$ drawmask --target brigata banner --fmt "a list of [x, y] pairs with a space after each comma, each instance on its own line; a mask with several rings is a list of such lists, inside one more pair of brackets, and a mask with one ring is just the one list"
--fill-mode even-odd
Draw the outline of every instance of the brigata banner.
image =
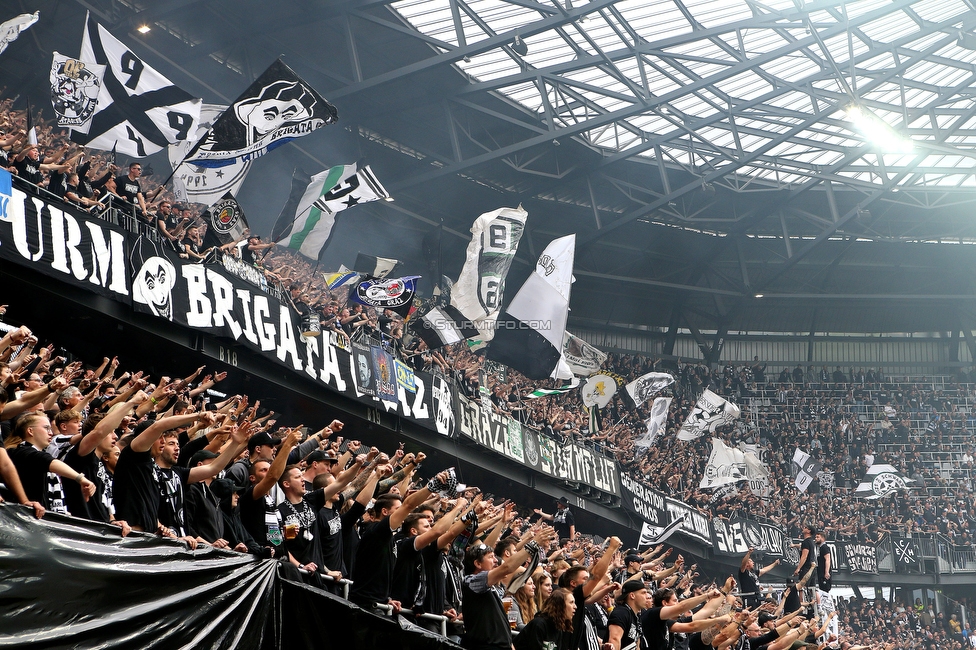
[[126, 232], [116, 225], [69, 206], [46, 192], [39, 196], [34, 186], [19, 181], [14, 185], [9, 171], [0, 168], [0, 257], [70, 284], [127, 303], [131, 302], [126, 250]]
[[537, 431], [524, 427], [515, 420], [495, 412], [462, 396], [458, 396], [457, 425], [459, 434], [483, 447], [551, 477], [588, 486], [609, 493], [620, 495], [619, 472], [614, 460], [587, 447], [571, 442], [561, 443]]
[[[357, 350], [342, 349], [330, 331], [316, 337], [304, 337], [299, 316], [292, 308], [254, 285], [227, 271], [222, 265], [193, 263], [181, 259], [167, 247], [157, 246], [147, 238], [139, 237], [132, 246], [132, 300], [134, 309], [236, 342], [297, 373], [304, 374], [321, 384], [371, 406], [412, 419], [427, 428], [451, 435], [452, 419], [444, 416], [444, 411], [453, 411], [453, 392], [440, 387], [435, 400], [430, 389], [435, 377], [425, 372], [413, 372], [413, 392], [397, 382], [391, 361], [384, 379]], [[388, 392], [384, 393], [377, 389], [385, 380]]]

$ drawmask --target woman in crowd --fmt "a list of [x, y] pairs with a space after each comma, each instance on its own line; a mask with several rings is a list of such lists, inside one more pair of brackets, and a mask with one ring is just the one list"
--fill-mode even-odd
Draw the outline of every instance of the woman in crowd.
[[514, 644], [515, 650], [569, 650], [572, 637], [572, 622], [576, 609], [576, 601], [568, 590], [559, 588], [553, 591], [550, 597], [545, 601], [539, 614], [528, 623], [515, 639]]

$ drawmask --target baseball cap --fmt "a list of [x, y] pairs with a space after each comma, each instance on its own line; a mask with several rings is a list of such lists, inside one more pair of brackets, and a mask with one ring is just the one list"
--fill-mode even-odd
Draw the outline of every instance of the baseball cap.
[[628, 554], [625, 558], [625, 563], [638, 562], [642, 562], [643, 558], [637, 554]]
[[271, 435], [266, 432], [261, 432], [251, 437], [248, 442], [248, 448], [249, 452], [253, 451], [257, 446], [266, 446], [277, 447], [281, 441], [272, 437]]
[[315, 450], [309, 454], [306, 460], [308, 464], [315, 462], [320, 462], [324, 461], [329, 462], [337, 462], [337, 458], [331, 455], [327, 452], [323, 450]]
[[213, 459], [218, 457], [218, 454], [206, 449], [202, 449], [194, 453], [189, 460], [189, 467], [196, 467], [200, 462]]
[[621, 595], [625, 597], [627, 594], [642, 590], [646, 590], [647, 588], [643, 582], [639, 580], [629, 580], [624, 582], [621, 588]]

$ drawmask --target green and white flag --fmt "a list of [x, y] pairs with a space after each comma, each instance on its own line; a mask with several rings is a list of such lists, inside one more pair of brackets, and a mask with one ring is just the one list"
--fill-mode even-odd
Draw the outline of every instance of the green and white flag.
[[318, 259], [321, 252], [327, 245], [335, 223], [336, 213], [358, 204], [389, 198], [389, 194], [374, 176], [368, 165], [353, 164], [336, 166], [313, 176], [297, 207], [295, 220], [279, 239], [278, 244], [298, 252], [312, 259]]
[[574, 377], [570, 384], [557, 388], [550, 389], [542, 388], [534, 390], [526, 395], [526, 399], [533, 399], [555, 395], [559, 395], [567, 393], [579, 387], [580, 380]]

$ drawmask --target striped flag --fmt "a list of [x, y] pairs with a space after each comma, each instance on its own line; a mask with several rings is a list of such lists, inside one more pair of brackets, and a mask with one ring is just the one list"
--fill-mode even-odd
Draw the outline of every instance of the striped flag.
[[909, 489], [907, 484], [915, 481], [906, 477], [890, 464], [877, 464], [870, 465], [863, 480], [859, 483], [853, 496], [868, 499], [879, 499], [895, 491]]
[[579, 378], [574, 378], [572, 382], [565, 386], [550, 389], [542, 388], [534, 390], [525, 396], [528, 399], [534, 399], [567, 393], [579, 387]]
[[682, 515], [664, 527], [653, 526], [644, 521], [642, 524], [642, 528], [638, 544], [638, 548], [652, 546], [665, 541], [675, 532], [680, 528], [685, 519], [685, 515]]
[[357, 283], [362, 276], [358, 273], [347, 269], [341, 266], [338, 272], [332, 273], [323, 273], [323, 277], [329, 289], [333, 290], [343, 286], [348, 286]]
[[413, 326], [412, 331], [425, 342], [429, 349], [435, 349], [465, 340], [470, 337], [477, 336], [478, 332], [473, 323], [465, 318], [461, 312], [451, 305], [435, 307], [419, 318]]
[[294, 221], [278, 240], [278, 244], [298, 252], [312, 259], [318, 259], [321, 252], [327, 245], [334, 225], [336, 213], [358, 204], [389, 198], [389, 194], [375, 177], [369, 167], [353, 164], [335, 166], [310, 178], [310, 182], [298, 204]]

